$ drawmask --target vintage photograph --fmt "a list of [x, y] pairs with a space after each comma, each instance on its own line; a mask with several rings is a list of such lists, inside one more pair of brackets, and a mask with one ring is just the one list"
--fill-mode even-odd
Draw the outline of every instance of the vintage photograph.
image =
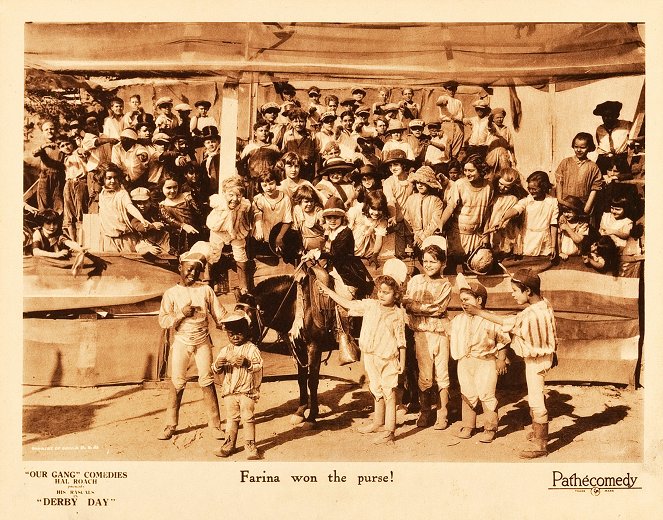
[[631, 22], [465, 22], [461, 23], [311, 22], [29, 22], [24, 25], [22, 456], [23, 462], [156, 461], [584, 463], [643, 463], [645, 450], [644, 399], [645, 327], [645, 23]]

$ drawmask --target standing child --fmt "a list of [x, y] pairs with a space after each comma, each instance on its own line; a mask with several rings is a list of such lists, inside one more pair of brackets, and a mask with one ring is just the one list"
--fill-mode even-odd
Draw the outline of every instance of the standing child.
[[232, 246], [232, 253], [236, 266], [240, 290], [245, 293], [251, 291], [253, 287], [253, 280], [246, 248], [246, 242], [251, 230], [251, 203], [244, 196], [244, 182], [242, 178], [236, 175], [223, 179], [222, 184], [222, 193], [210, 196], [210, 204], [212, 208], [206, 220], [206, 224], [210, 231], [210, 282], [214, 284], [220, 274], [222, 278], [227, 277], [227, 272], [219, 272], [223, 265], [220, 261], [223, 248], [227, 245]]
[[258, 348], [250, 340], [250, 318], [243, 311], [236, 311], [221, 320], [228, 336], [229, 344], [221, 349], [212, 366], [212, 371], [223, 374], [222, 395], [226, 412], [226, 429], [224, 444], [213, 452], [218, 457], [228, 457], [234, 453], [236, 444], [240, 419], [243, 427], [245, 448], [247, 460], [258, 460], [262, 456], [255, 443], [255, 420], [254, 413], [255, 405], [259, 398], [263, 369], [263, 362]]
[[193, 243], [200, 239], [202, 231], [202, 213], [190, 193], [180, 191], [180, 181], [172, 174], [164, 173], [164, 180], [162, 189], [165, 199], [158, 203], [162, 220], [166, 223], [171, 239], [171, 245], [176, 249], [178, 254], [188, 251]]
[[406, 228], [404, 220], [404, 209], [408, 199], [413, 194], [413, 186], [408, 180], [408, 175], [412, 162], [407, 158], [406, 153], [402, 150], [393, 150], [387, 153], [383, 162], [384, 167], [392, 174], [383, 181], [382, 187], [387, 200], [390, 213], [390, 217], [389, 224], [394, 233], [395, 249], [394, 255], [398, 258], [402, 258], [405, 254], [407, 242], [406, 239]]
[[558, 222], [559, 232], [559, 256], [562, 260], [566, 260], [571, 256], [579, 256], [585, 248], [585, 242], [589, 233], [589, 226], [583, 213], [583, 206], [582, 201], [578, 198], [570, 195], [559, 202], [560, 210], [559, 224]]
[[[509, 336], [501, 331], [497, 325], [484, 318], [464, 312], [451, 319], [450, 355], [459, 362], [457, 369], [462, 401], [462, 425], [458, 437], [466, 439], [471, 437], [476, 426], [477, 406], [481, 401], [484, 417], [484, 429], [479, 442], [490, 443], [494, 439], [498, 425], [498, 402], [495, 395], [498, 376], [507, 373], [506, 345], [510, 342]], [[459, 274], [456, 281], [459, 290], [461, 304], [464, 310], [470, 305], [484, 310], [487, 300], [487, 289], [477, 281], [467, 282], [463, 275]]]
[[557, 232], [559, 211], [557, 199], [549, 194], [551, 185], [546, 172], [538, 171], [531, 174], [527, 179], [528, 196], [520, 200], [504, 214], [500, 223], [500, 227], [504, 227], [510, 218], [520, 214], [524, 214], [523, 229], [523, 240], [522, 254], [526, 256], [549, 256], [551, 260], [556, 259], [558, 243]]
[[282, 180], [278, 188], [289, 197], [292, 204], [294, 195], [299, 187], [306, 185], [314, 189], [310, 181], [301, 177], [301, 173], [302, 161], [298, 154], [294, 152], [286, 152], [276, 163], [274, 167], [276, 172]]
[[134, 217], [145, 227], [149, 227], [150, 223], [145, 219], [131, 201], [129, 194], [122, 185], [122, 172], [115, 164], [109, 163], [103, 170], [103, 187], [99, 195], [99, 216], [103, 240], [102, 247], [103, 251], [118, 252], [135, 252], [135, 236], [132, 229], [130, 217]]
[[484, 318], [502, 326], [503, 331], [511, 334], [511, 347], [517, 355], [524, 359], [528, 396], [532, 424], [531, 447], [520, 452], [519, 457], [529, 459], [547, 456], [548, 428], [548, 414], [545, 403], [544, 389], [546, 372], [555, 365], [557, 342], [555, 317], [550, 303], [540, 295], [541, 278], [530, 269], [519, 269], [511, 278], [512, 297], [520, 305], [526, 308], [516, 315], [504, 316], [487, 311], [477, 306], [467, 305], [464, 309], [466, 313]]
[[89, 152], [85, 151], [80, 147], [74, 150], [75, 141], [69, 138], [62, 143], [60, 149], [65, 153], [64, 164], [65, 169], [64, 200], [64, 216], [63, 225], [70, 237], [75, 241], [78, 237], [78, 231], [82, 225], [83, 215], [88, 212], [89, 202], [89, 197], [87, 181], [87, 170], [86, 168]]
[[310, 181], [314, 178], [316, 157], [316, 145], [315, 138], [306, 127], [308, 117], [306, 112], [299, 108], [295, 108], [288, 113], [290, 128], [285, 132], [281, 149], [283, 153], [293, 152], [298, 155], [300, 162], [300, 175], [305, 179]]
[[352, 183], [348, 181], [347, 177], [355, 168], [354, 164], [340, 157], [331, 157], [324, 162], [324, 165], [319, 174], [324, 178], [315, 185], [324, 203], [331, 197], [336, 197], [342, 200], [347, 210], [351, 207], [356, 197], [356, 191]]
[[377, 444], [393, 444], [396, 425], [396, 390], [398, 383], [398, 376], [403, 373], [405, 365], [405, 313], [399, 305], [401, 290], [399, 283], [391, 276], [383, 275], [376, 278], [377, 298], [352, 301], [339, 295], [319, 282], [320, 290], [325, 293], [339, 305], [350, 311], [350, 315], [363, 316], [359, 339], [359, 345], [369, 382], [369, 387], [374, 399], [374, 411], [373, 422], [359, 429], [360, 433], [380, 433], [373, 442]]
[[449, 379], [449, 347], [447, 307], [451, 297], [451, 284], [442, 275], [446, 260], [446, 242], [443, 237], [433, 236], [423, 243], [423, 273], [413, 276], [408, 283], [403, 303], [408, 314], [410, 327], [414, 332], [415, 350], [419, 373], [418, 379], [420, 411], [416, 427], [425, 428], [431, 426], [433, 418], [431, 406], [435, 400], [432, 395], [433, 382], [437, 383], [440, 404], [434, 428], [440, 430], [447, 429], [447, 414]]
[[164, 329], [173, 329], [174, 336], [171, 348], [171, 385], [169, 389], [166, 425], [157, 438], [161, 440], [168, 440], [175, 434], [178, 424], [179, 410], [187, 379], [186, 371], [193, 356], [198, 372], [198, 382], [203, 392], [204, 403], [209, 417], [209, 426], [215, 439], [223, 439], [223, 433], [220, 427], [220, 419], [218, 401], [211, 368], [212, 358], [212, 346], [209, 333], [208, 318], [211, 317], [218, 327], [221, 323], [221, 319], [228, 313], [219, 302], [209, 286], [199, 281], [200, 275], [205, 267], [206, 259], [203, 254], [187, 252], [180, 256], [179, 270], [181, 281], [164, 292], [159, 313], [159, 325]]
[[594, 140], [591, 134], [584, 132], [579, 132], [572, 141], [572, 147], [574, 151], [574, 156], [563, 159], [558, 166], [555, 173], [556, 184], [554, 193], [558, 200], [563, 200], [568, 194], [577, 197], [584, 203], [583, 213], [591, 216], [597, 195], [604, 185], [601, 173], [597, 165], [587, 157], [588, 153], [595, 150]]
[[275, 165], [280, 154], [278, 147], [270, 142], [270, 123], [264, 119], [259, 119], [253, 126], [253, 140], [248, 143], [241, 152], [240, 157], [240, 173], [247, 179], [248, 185], [248, 190], [247, 197], [250, 201], [260, 191], [258, 178], [264, 172], [272, 169]]

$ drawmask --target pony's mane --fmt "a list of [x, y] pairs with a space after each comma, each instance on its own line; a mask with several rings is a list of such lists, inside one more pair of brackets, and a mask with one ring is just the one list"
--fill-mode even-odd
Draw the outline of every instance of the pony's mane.
[[254, 296], [261, 297], [265, 295], [269, 295], [274, 292], [276, 292], [289, 286], [293, 279], [291, 275], [278, 275], [278, 276], [267, 278], [257, 284], [253, 292]]

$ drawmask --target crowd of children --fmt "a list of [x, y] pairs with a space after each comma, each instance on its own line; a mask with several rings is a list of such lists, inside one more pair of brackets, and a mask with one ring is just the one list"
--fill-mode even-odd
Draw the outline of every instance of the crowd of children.
[[[181, 284], [165, 293], [159, 319], [163, 328], [174, 328], [172, 389], [162, 439], [169, 439], [176, 430], [186, 365], [195, 357], [214, 435], [226, 441], [216, 454], [225, 457], [234, 452], [239, 420], [243, 423], [247, 453], [257, 459], [252, 406], [258, 398], [262, 360], [248, 333], [248, 316], [226, 316], [213, 294], [227, 291], [227, 268], [237, 269], [241, 291], [252, 290], [254, 258], [275, 255], [294, 265], [309, 261], [322, 289], [348, 313], [364, 316], [359, 340], [375, 403], [375, 416], [365, 433], [381, 432], [380, 442], [394, 442], [397, 385], [405, 363], [405, 322], [414, 333], [420, 407], [417, 426], [446, 429], [450, 358], [457, 359], [462, 398], [462, 438], [472, 436], [479, 401], [486, 416], [481, 442], [491, 442], [497, 428], [496, 380], [506, 369], [504, 347], [508, 344], [525, 359], [535, 447], [522, 455], [529, 458], [545, 454], [547, 416], [542, 396], [543, 373], [552, 366], [555, 348], [554, 318], [549, 304], [541, 297], [538, 276], [523, 271], [512, 276], [513, 298], [527, 308], [511, 320], [485, 311], [487, 292], [479, 283], [458, 280], [464, 312], [450, 321], [446, 310], [453, 289], [444, 276], [462, 271], [485, 274], [502, 260], [535, 257], [558, 263], [577, 255], [588, 268], [619, 276], [622, 256], [642, 254], [642, 197], [621, 182], [629, 177], [627, 123], [618, 119], [620, 102], [598, 104], [594, 113], [605, 121], [596, 131], [600, 159], [595, 163], [587, 157], [596, 147], [593, 135], [580, 131], [571, 142], [573, 155], [562, 160], [552, 176], [540, 170], [527, 175], [523, 184], [516, 162], [512, 133], [504, 123], [506, 110], [491, 107], [488, 95], [480, 95], [473, 104], [477, 116], [464, 118], [462, 103], [454, 97], [458, 84], [450, 80], [437, 102], [440, 120], [424, 122], [410, 88], [402, 89], [402, 101], [389, 103], [390, 89], [380, 89], [381, 100], [368, 107], [363, 101], [366, 91], [358, 86], [345, 101], [331, 95], [323, 99], [317, 87], [308, 88], [309, 106], [302, 106], [293, 88], [281, 89], [283, 104], [271, 102], [261, 105], [251, 141], [237, 153], [236, 172], [220, 177], [220, 136], [209, 100], [195, 102], [197, 115], [187, 103], [174, 106], [171, 97], [157, 99], [155, 116], [145, 112], [137, 95], [130, 97], [131, 110], [123, 114], [123, 100], [114, 97], [105, 120], [89, 116], [84, 122], [70, 121], [60, 137], [52, 120], [41, 124], [44, 142], [33, 154], [41, 161], [36, 196], [39, 224], [25, 233], [25, 250], [37, 256], [67, 257], [69, 250], [80, 251], [82, 216], [98, 215], [102, 251], [180, 258]], [[423, 269], [404, 286], [389, 275], [372, 280], [366, 266], [378, 266], [391, 236], [395, 258], [418, 258]], [[226, 328], [230, 342], [212, 365], [207, 316]], [[212, 395], [212, 370], [224, 375], [223, 392], [228, 417], [225, 434], [221, 434], [216, 394]], [[207, 245], [202, 255], [195, 243]], [[369, 299], [375, 286], [377, 299]]]

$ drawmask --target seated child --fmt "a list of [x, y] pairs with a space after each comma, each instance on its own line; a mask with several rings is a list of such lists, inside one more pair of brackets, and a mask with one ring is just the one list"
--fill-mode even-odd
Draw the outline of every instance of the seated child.
[[609, 211], [604, 213], [601, 218], [599, 229], [599, 233], [604, 236], [609, 236], [621, 252], [624, 249], [633, 227], [633, 221], [627, 217], [627, 211], [629, 204], [628, 198], [622, 195], [618, 195], [612, 198]]
[[221, 348], [212, 366], [212, 371], [223, 375], [222, 394], [226, 411], [226, 427], [224, 444], [212, 452], [219, 457], [228, 457], [234, 453], [240, 420], [242, 421], [246, 456], [247, 460], [257, 460], [263, 457], [255, 444], [255, 423], [254, 408], [259, 398], [263, 371], [263, 362], [258, 348], [250, 340], [250, 318], [243, 311], [236, 311], [220, 320], [228, 336], [229, 344]]
[[65, 258], [69, 257], [72, 251], [80, 252], [85, 250], [79, 244], [62, 233], [62, 215], [51, 209], [47, 209], [37, 213], [37, 221], [40, 222], [40, 226], [34, 230], [32, 238], [32, 252], [33, 256], [37, 256], [55, 258]]
[[352, 183], [347, 180], [347, 175], [352, 172], [355, 168], [354, 164], [340, 157], [334, 157], [325, 161], [323, 167], [319, 173], [323, 178], [315, 186], [325, 203], [331, 197], [336, 197], [342, 200], [347, 210], [351, 207], [356, 197], [356, 192]]
[[583, 256], [583, 263], [601, 273], [610, 274], [614, 276], [618, 276], [619, 270], [619, 250], [610, 236], [602, 235], [598, 240], [591, 244], [589, 254]]
[[227, 276], [227, 271], [221, 274], [218, 269], [223, 269], [223, 264], [220, 260], [224, 246], [228, 245], [232, 246], [232, 254], [236, 265], [240, 288], [241, 292], [249, 292], [253, 286], [252, 276], [249, 270], [249, 259], [247, 255], [246, 244], [247, 238], [250, 234], [252, 217], [251, 210], [251, 203], [244, 196], [245, 187], [243, 179], [237, 175], [225, 178], [222, 182], [222, 193], [210, 196], [210, 205], [212, 209], [207, 217], [206, 224], [210, 231], [210, 284], [215, 285], [219, 274]]
[[137, 234], [135, 247], [136, 251], [142, 255], [152, 255], [156, 256], [171, 253], [169, 232], [165, 229], [165, 224], [159, 220], [160, 217], [158, 207], [152, 203], [149, 189], [144, 187], [138, 187], [131, 191], [130, 195], [132, 202], [148, 222], [148, 226], [144, 226], [138, 219], [132, 219], [131, 226]]
[[322, 284], [318, 284], [321, 290], [341, 306], [349, 311], [351, 315], [363, 316], [359, 340], [359, 345], [369, 382], [369, 387], [374, 399], [374, 414], [372, 423], [359, 429], [360, 433], [379, 433], [373, 443], [380, 444], [393, 444], [396, 425], [396, 390], [398, 383], [398, 376], [403, 373], [405, 366], [405, 314], [399, 303], [401, 292], [400, 284], [391, 276], [383, 275], [376, 278], [377, 298], [352, 301], [339, 295]]
[[255, 222], [253, 237], [262, 244], [264, 250], [268, 245], [274, 228], [276, 235], [274, 242], [277, 254], [283, 254], [284, 238], [292, 223], [292, 209], [290, 198], [282, 191], [277, 186], [280, 180], [279, 175], [272, 169], [260, 175], [259, 180], [261, 192], [254, 197], [252, 205]]
[[303, 185], [307, 185], [315, 190], [310, 181], [301, 177], [301, 172], [302, 162], [298, 154], [294, 152], [286, 152], [275, 164], [274, 169], [278, 175], [282, 180], [278, 188], [289, 197], [292, 204], [294, 195], [297, 189]]
[[583, 252], [589, 231], [589, 225], [583, 212], [584, 206], [581, 200], [575, 196], [568, 195], [563, 200], [558, 201], [561, 213], [558, 225], [559, 231], [558, 235], [559, 241], [559, 256], [562, 260], [566, 260], [571, 256], [578, 256]]
[[[494, 438], [498, 428], [497, 400], [495, 395], [498, 376], [506, 373], [507, 369], [506, 346], [510, 341], [509, 335], [501, 332], [500, 327], [484, 318], [463, 312], [454, 317], [451, 321], [450, 350], [452, 358], [458, 360], [457, 369], [462, 401], [462, 425], [458, 436], [465, 439], [470, 438], [476, 427], [477, 406], [481, 401], [484, 417], [484, 429], [479, 442], [490, 443]], [[456, 283], [460, 293], [460, 300], [464, 310], [467, 305], [485, 308], [487, 297], [487, 289], [477, 281], [468, 282], [462, 274], [458, 274]]]
[[322, 216], [322, 205], [316, 190], [312, 187], [306, 184], [299, 187], [295, 192], [293, 199], [294, 203], [293, 212], [293, 229], [299, 233], [301, 237], [303, 250], [305, 252], [315, 249], [322, 249], [326, 240], [324, 235], [325, 231], [324, 226], [324, 220]]
[[496, 195], [493, 204], [488, 225], [491, 235], [492, 251], [503, 257], [513, 254], [520, 254], [522, 247], [521, 223], [520, 219], [513, 218], [503, 227], [499, 226], [505, 213], [517, 203], [519, 199], [525, 197], [527, 194], [520, 184], [520, 176], [518, 171], [511, 168], [500, 170], [495, 180], [494, 185]]
[[384, 238], [387, 234], [388, 218], [388, 210], [386, 198], [381, 190], [366, 192], [364, 203], [355, 204], [347, 213], [348, 225], [353, 233], [355, 244], [355, 255], [361, 258], [367, 259], [377, 267], [378, 263], [378, 258], [382, 248]]
[[157, 438], [161, 440], [168, 440], [176, 433], [180, 406], [187, 379], [187, 369], [193, 356], [198, 370], [198, 381], [203, 393], [204, 403], [209, 419], [209, 426], [215, 439], [223, 439], [223, 433], [220, 427], [220, 418], [218, 402], [211, 366], [212, 362], [212, 346], [210, 338], [208, 320], [211, 317], [217, 326], [221, 326], [221, 319], [227, 315], [227, 311], [219, 302], [209, 286], [198, 281], [205, 267], [206, 259], [203, 254], [187, 252], [180, 256], [179, 270], [181, 281], [164, 292], [159, 313], [159, 326], [164, 329], [172, 329], [174, 333], [170, 356], [171, 377], [166, 414], [166, 425]]

